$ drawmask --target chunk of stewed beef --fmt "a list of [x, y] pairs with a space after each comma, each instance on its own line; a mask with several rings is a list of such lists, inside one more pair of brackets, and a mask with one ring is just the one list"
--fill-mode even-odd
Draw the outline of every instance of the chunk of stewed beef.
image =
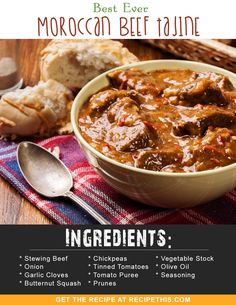
[[122, 89], [129, 89], [127, 90], [133, 89], [139, 92], [140, 93], [147, 95], [157, 96], [161, 94], [164, 88], [164, 87], [159, 84], [157, 84], [155, 78], [151, 75], [140, 70], [135, 69], [131, 69], [129, 70], [117, 70], [113, 72], [111, 72], [108, 76], [110, 80], [110, 81], [115, 88]]
[[201, 145], [193, 149], [192, 153], [195, 166], [195, 170], [200, 171], [210, 169], [221, 166], [230, 164], [236, 161], [234, 153], [235, 145], [234, 136], [232, 135], [232, 131], [226, 128], [216, 128], [212, 130], [211, 129], [207, 130], [206, 135], [202, 139]]
[[166, 166], [181, 162], [181, 161], [183, 157], [183, 152], [177, 148], [175, 147], [171, 147], [173, 148], [169, 148], [157, 150], [148, 150], [140, 152], [138, 156], [135, 161], [135, 165], [136, 167], [155, 171], [159, 171]]
[[173, 98], [173, 103], [182, 105], [187, 106], [193, 106], [197, 104], [214, 104], [220, 106], [224, 106], [229, 103], [229, 99], [226, 93], [232, 91], [234, 88], [231, 82], [228, 77], [210, 72], [198, 73], [194, 72], [191, 80], [181, 84], [174, 85], [169, 87], [164, 90], [164, 96]]
[[184, 157], [182, 162], [185, 171], [200, 171], [209, 169], [230, 164], [234, 158], [234, 153], [236, 145], [233, 134], [231, 129], [225, 128], [214, 128], [211, 126], [206, 132], [206, 134], [201, 138], [195, 138], [191, 145], [186, 145], [184, 151]]
[[210, 79], [203, 79], [189, 84], [184, 87], [180, 90], [179, 96], [180, 100], [183, 100], [190, 104], [188, 105], [205, 104], [214, 104], [220, 106], [224, 106], [228, 104], [228, 102], [220, 88], [214, 83], [210, 81], [208, 80]]
[[234, 87], [232, 83], [228, 77], [220, 74], [217, 74], [213, 72], [199, 72], [201, 73], [194, 72], [195, 76], [195, 79], [205, 79], [203, 78], [209, 79], [217, 84], [218, 87], [224, 91], [230, 91], [234, 90]]
[[127, 152], [130, 151], [134, 151], [141, 148], [151, 147], [154, 145], [153, 136], [149, 129], [148, 129], [142, 121], [138, 121], [132, 126], [117, 126], [116, 124], [110, 128], [107, 132], [106, 138], [106, 142], [116, 148], [116, 150], [121, 151]]
[[110, 89], [103, 91], [99, 92], [91, 97], [89, 101], [89, 105], [88, 109], [89, 111], [89, 115], [94, 115], [102, 113], [105, 110], [111, 105], [116, 102], [124, 98], [125, 97], [129, 97], [135, 101], [139, 104], [144, 103], [145, 99], [140, 93], [134, 90], [122, 90]]
[[117, 100], [118, 97], [122, 97], [127, 96], [127, 91], [123, 90], [124, 91], [120, 90], [121, 91], [111, 89], [109, 90], [102, 91], [92, 96], [89, 101], [89, 115], [92, 115], [96, 113], [100, 113], [101, 112], [107, 108], [113, 103]]
[[198, 109], [198, 107], [181, 111], [180, 113], [181, 119], [176, 122], [173, 129], [175, 135], [180, 136], [188, 135], [193, 136], [200, 136], [204, 134], [206, 130], [209, 126], [218, 127], [228, 127], [235, 123], [236, 123], [236, 119], [235, 112], [230, 110], [226, 110], [215, 106], [206, 106]]
[[212, 128], [212, 126], [210, 126], [210, 127], [206, 132], [206, 134], [202, 137], [201, 144], [202, 146], [207, 145], [215, 145], [224, 146], [225, 143], [230, 142], [231, 137], [233, 137], [233, 135], [232, 130], [231, 130], [227, 128]]
[[139, 113], [139, 105], [132, 99], [128, 97], [125, 97], [111, 105], [107, 112], [107, 116], [110, 123], [117, 122], [115, 123], [119, 126], [130, 126], [134, 125], [135, 121], [136, 121], [142, 118], [141, 117]]
[[164, 90], [164, 97], [175, 97], [178, 99], [172, 101], [177, 104], [184, 106], [193, 106], [197, 104], [209, 105], [213, 104], [219, 106], [224, 106], [228, 104], [228, 100], [218, 85], [206, 77], [202, 79], [198, 79], [194, 81], [186, 83], [183, 85], [181, 85], [170, 87]]

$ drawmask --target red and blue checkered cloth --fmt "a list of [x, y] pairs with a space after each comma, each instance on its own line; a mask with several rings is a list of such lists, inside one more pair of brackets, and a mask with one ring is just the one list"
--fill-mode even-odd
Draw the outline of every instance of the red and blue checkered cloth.
[[[60, 148], [60, 158], [71, 171], [74, 179], [74, 192], [93, 207], [113, 224], [236, 224], [236, 189], [223, 197], [209, 203], [190, 209], [174, 210], [170, 210], [159, 208], [154, 208], [146, 206], [128, 198], [118, 193], [114, 190], [91, 168], [80, 149], [76, 139], [72, 135], [58, 136], [37, 143], [48, 149], [52, 149], [57, 146]], [[27, 183], [22, 176], [17, 165], [16, 156], [16, 144], [1, 140], [0, 143], [0, 175], [5, 179], [27, 199], [43, 213], [56, 223], [63, 224], [92, 224], [96, 222], [87, 215], [83, 210], [76, 206], [69, 200], [62, 198], [58, 198], [54, 200], [44, 198], [37, 194]]]

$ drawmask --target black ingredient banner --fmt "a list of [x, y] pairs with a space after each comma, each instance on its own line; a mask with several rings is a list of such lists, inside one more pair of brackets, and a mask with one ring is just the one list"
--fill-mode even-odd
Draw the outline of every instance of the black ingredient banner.
[[120, 294], [160, 294], [235, 294], [236, 252], [235, 238], [236, 234], [236, 226], [227, 225], [215, 226], [170, 225], [158, 226], [89, 226], [39, 226], [29, 225], [25, 226], [1, 225], [0, 230], [1, 245], [0, 260], [0, 283], [0, 294]]

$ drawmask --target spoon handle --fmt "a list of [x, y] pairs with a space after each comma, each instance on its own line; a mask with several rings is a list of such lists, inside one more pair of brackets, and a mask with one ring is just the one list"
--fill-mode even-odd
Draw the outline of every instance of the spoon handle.
[[69, 191], [65, 193], [64, 196], [69, 198], [76, 203], [79, 207], [83, 208], [86, 212], [100, 223], [100, 224], [105, 225], [110, 225], [110, 223], [96, 211], [89, 205], [84, 201], [72, 192], [70, 191]]

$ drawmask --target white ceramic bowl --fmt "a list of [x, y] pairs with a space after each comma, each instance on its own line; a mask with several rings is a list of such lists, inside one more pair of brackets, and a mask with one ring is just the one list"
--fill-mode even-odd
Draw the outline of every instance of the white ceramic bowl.
[[[96, 150], [88, 144], [81, 134], [78, 125], [78, 116], [82, 105], [87, 101], [89, 97], [103, 88], [107, 87], [109, 83], [106, 76], [110, 71], [117, 70], [113, 69], [97, 77], [88, 83], [77, 95], [73, 104], [71, 116], [72, 124], [77, 139], [89, 162], [106, 181], [110, 185], [115, 189], [125, 195], [136, 200], [149, 205], [167, 208], [179, 208], [192, 207], [212, 200], [222, 195], [236, 187], [236, 164], [234, 164], [219, 168], [200, 172], [188, 173], [176, 173], [158, 172], [141, 169], [125, 165], [107, 157]], [[151, 71], [161, 69], [190, 69], [198, 72], [209, 71], [219, 73], [228, 76], [236, 87], [236, 75], [226, 70], [213, 66], [201, 63], [178, 60], [154, 60], [141, 62], [120, 67], [117, 69], [126, 69], [136, 67], [145, 71]]]

